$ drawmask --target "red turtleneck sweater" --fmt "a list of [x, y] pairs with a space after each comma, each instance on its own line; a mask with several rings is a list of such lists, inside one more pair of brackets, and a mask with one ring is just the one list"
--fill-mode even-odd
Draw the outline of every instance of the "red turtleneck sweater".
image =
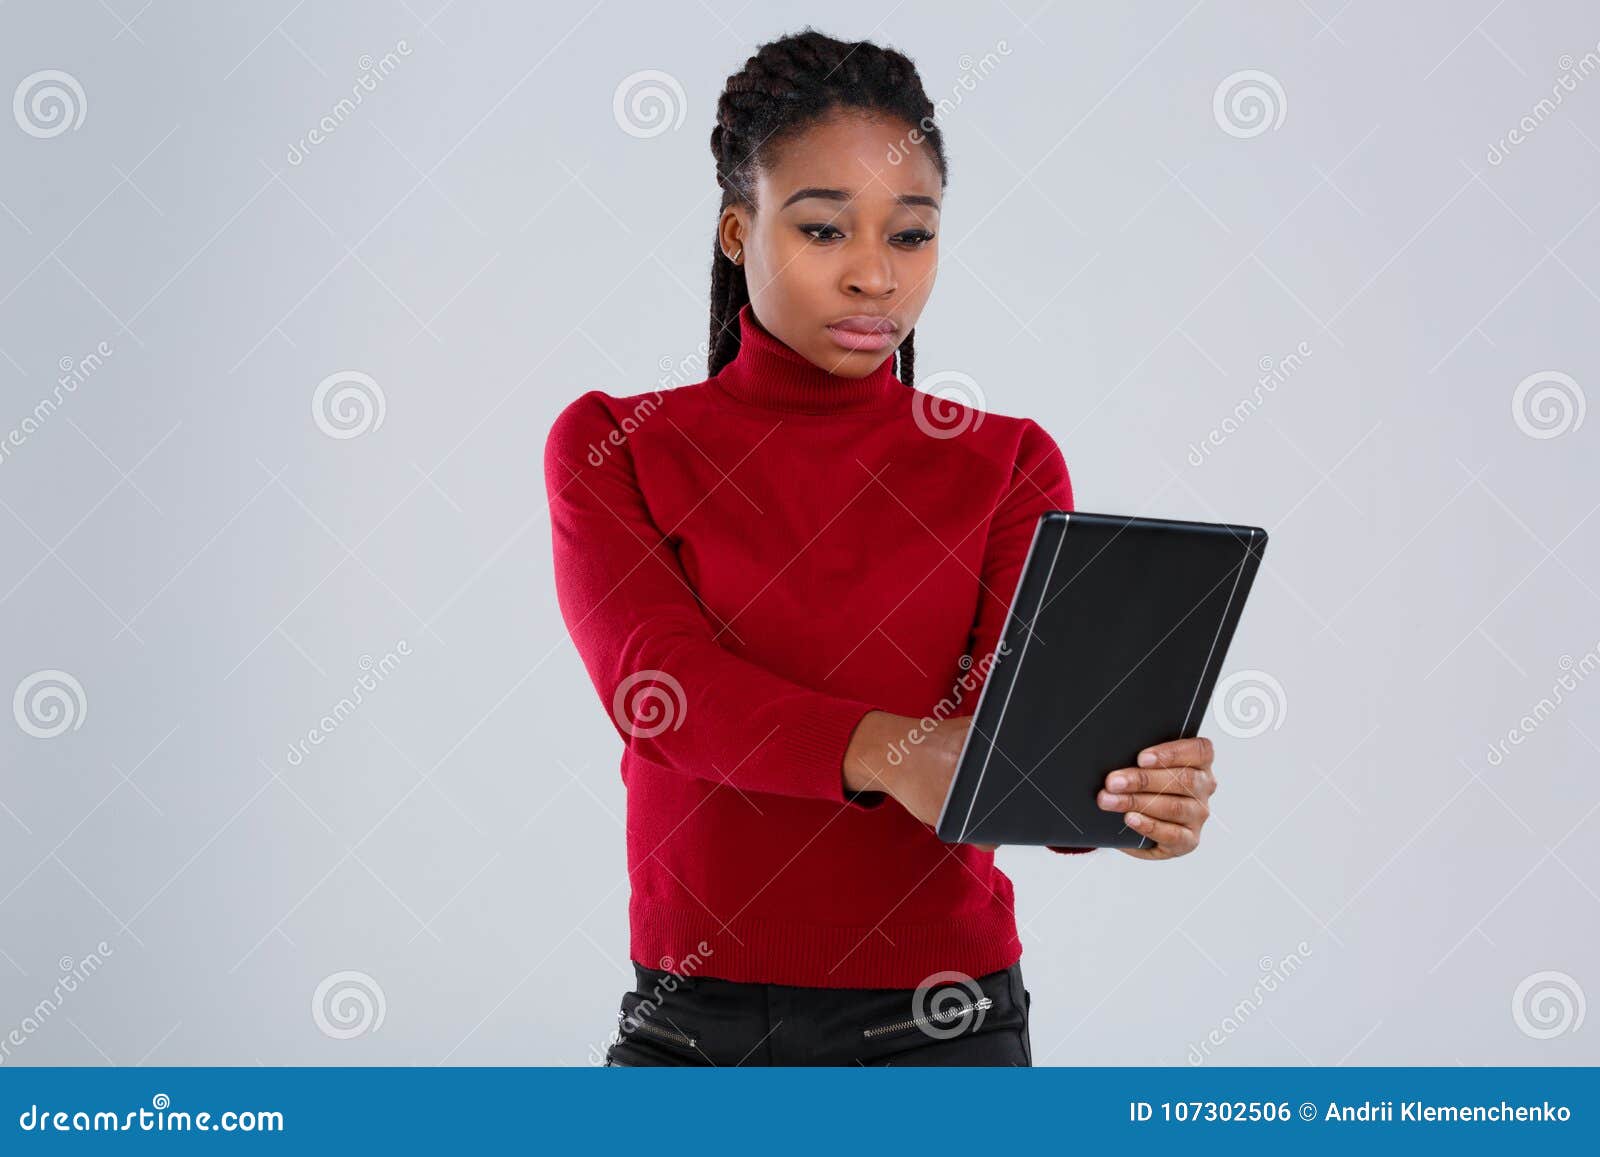
[[874, 708], [920, 719], [945, 700], [944, 714], [971, 715], [1041, 511], [1073, 507], [1069, 473], [1055, 441], [1033, 420], [986, 413], [903, 386], [888, 359], [866, 378], [841, 377], [814, 365], [759, 326], [748, 304], [741, 311], [739, 355], [706, 382], [622, 398], [591, 389], [560, 412], [547, 439], [544, 458], [559, 605], [584, 666], [623, 741], [631, 958], [646, 965], [741, 981], [846, 988], [915, 986], [944, 969], [980, 976], [1020, 958], [1011, 882], [988, 851], [941, 842], [930, 828], [883, 794], [844, 792], [842, 759], [858, 720]]

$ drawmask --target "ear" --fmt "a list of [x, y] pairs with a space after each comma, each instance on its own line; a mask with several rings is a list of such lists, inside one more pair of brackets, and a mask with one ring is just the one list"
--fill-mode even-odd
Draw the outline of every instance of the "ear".
[[746, 223], [743, 219], [743, 212], [738, 206], [730, 206], [724, 210], [718, 222], [717, 235], [719, 247], [725, 255], [739, 254], [744, 247], [747, 233]]

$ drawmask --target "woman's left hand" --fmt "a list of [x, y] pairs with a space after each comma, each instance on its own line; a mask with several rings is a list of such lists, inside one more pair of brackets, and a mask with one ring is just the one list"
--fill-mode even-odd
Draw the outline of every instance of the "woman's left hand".
[[1120, 849], [1128, 855], [1147, 860], [1165, 860], [1190, 853], [1198, 846], [1200, 830], [1209, 816], [1209, 801], [1217, 786], [1212, 766], [1214, 750], [1212, 741], [1202, 736], [1157, 744], [1140, 752], [1139, 766], [1110, 771], [1096, 801], [1103, 810], [1124, 812], [1127, 826], [1155, 842], [1153, 847]]

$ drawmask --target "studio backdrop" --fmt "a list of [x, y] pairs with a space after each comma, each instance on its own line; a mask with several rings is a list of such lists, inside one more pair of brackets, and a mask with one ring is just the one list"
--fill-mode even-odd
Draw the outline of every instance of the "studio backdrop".
[[1589, 4], [1296, 3], [685, 5], [56, 3], [21, 0], [0, 15], [0, 384], [0, 944], [0, 1028], [5, 1064], [596, 1064], [629, 974], [620, 742], [557, 609], [541, 451], [555, 415], [588, 389], [630, 395], [702, 381], [717, 187], [707, 143], [720, 86], [762, 42], [802, 27], [893, 45], [917, 62], [950, 151], [938, 287], [917, 326], [916, 385], [995, 414], [1032, 416], [1063, 448], [1080, 510], [1255, 524], [1273, 541], [1201, 730], [1216, 740], [1218, 790], [1200, 851], [1170, 864], [1002, 846], [998, 861], [1015, 883], [1038, 1064], [1595, 1064], [1600, 1053], [1585, 997], [1600, 992], [1600, 492], [1600, 417], [1585, 413], [1600, 384], [1600, 21]]

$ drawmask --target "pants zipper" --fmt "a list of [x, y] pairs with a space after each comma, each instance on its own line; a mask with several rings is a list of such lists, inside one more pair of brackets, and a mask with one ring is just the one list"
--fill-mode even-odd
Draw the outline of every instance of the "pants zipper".
[[[697, 1039], [686, 1034], [670, 1029], [661, 1027], [647, 1020], [636, 1020], [635, 1024], [638, 1029], [654, 1034], [664, 1039], [689, 1047], [694, 1047], [697, 1043]], [[626, 1015], [619, 1010], [618, 1017], [619, 1021], [626, 1020]]]
[[901, 1022], [872, 1027], [862, 1030], [864, 1038], [871, 1039], [877, 1036], [941, 1020], [947, 1020], [966, 1015], [974, 1011], [986, 1010], [992, 1007], [992, 999], [986, 996], [960, 1009], [915, 1017]]

